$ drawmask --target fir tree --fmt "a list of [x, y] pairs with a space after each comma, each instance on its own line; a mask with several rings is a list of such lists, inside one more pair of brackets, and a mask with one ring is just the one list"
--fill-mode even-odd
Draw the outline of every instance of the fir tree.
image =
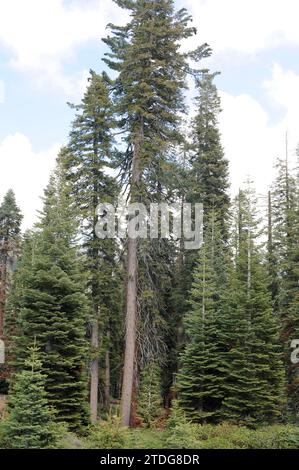
[[[5, 196], [3, 202], [0, 207], [0, 339], [4, 340], [8, 350], [8, 343], [10, 338], [5, 335], [5, 312], [7, 296], [11, 286], [11, 281], [12, 275], [16, 267], [16, 263], [20, 248], [21, 236], [21, 228], [22, 216], [20, 210], [17, 206], [15, 196], [12, 190], [9, 190]], [[9, 370], [7, 366], [0, 365], [0, 391], [7, 391], [7, 384], [6, 380], [9, 376]]]
[[198, 95], [195, 100], [196, 106], [196, 115], [192, 123], [191, 142], [192, 140], [190, 163], [190, 180], [193, 182], [187, 196], [192, 202], [203, 203], [205, 213], [207, 221], [211, 212], [217, 215], [216, 220], [220, 222], [222, 237], [224, 242], [228, 240], [228, 216], [230, 201], [228, 193], [229, 185], [228, 175], [229, 177], [228, 162], [225, 158], [221, 140], [221, 136], [218, 127], [218, 118], [220, 111], [220, 100], [216, 86], [213, 81], [216, 74], [204, 71], [200, 79], [196, 81]]
[[19, 449], [39, 449], [52, 447], [56, 444], [57, 434], [53, 418], [53, 412], [50, 410], [45, 389], [46, 383], [46, 377], [43, 373], [41, 361], [39, 359], [38, 349], [35, 347], [30, 347], [28, 353], [29, 357], [26, 359], [23, 370], [17, 374], [14, 384], [9, 396], [11, 409], [10, 415], [5, 427], [5, 438], [10, 448]]
[[57, 179], [52, 178], [45, 193], [44, 208], [38, 230], [26, 235], [19, 267], [15, 275], [14, 286], [9, 304], [9, 315], [12, 323], [15, 318], [17, 332], [12, 349], [16, 371], [23, 367], [27, 349], [35, 337], [39, 350], [43, 364], [43, 371], [46, 377], [46, 388], [50, 404], [55, 410], [57, 420], [67, 422], [71, 428], [86, 422], [86, 379], [85, 374], [86, 350], [87, 298], [83, 295], [85, 279], [80, 267], [80, 261], [74, 241], [74, 227], [61, 180], [58, 173]]
[[[228, 177], [228, 162], [225, 158], [218, 126], [218, 118], [220, 111], [220, 101], [214, 79], [217, 74], [213, 74], [206, 70], [196, 79], [197, 96], [195, 100], [195, 108], [196, 114], [191, 123], [190, 142], [183, 145], [184, 162], [179, 186], [182, 200], [194, 203], [202, 203], [204, 208], [204, 230], [209, 230], [207, 224], [212, 215], [220, 237], [218, 243], [228, 250], [230, 199], [228, 193], [229, 184]], [[179, 343], [183, 343], [182, 320], [188, 309], [186, 292], [190, 292], [192, 279], [189, 273], [194, 271], [199, 254], [195, 251], [187, 251], [181, 246], [175, 282], [173, 293], [176, 297], [176, 312], [179, 335], [176, 350], [180, 349]], [[224, 250], [221, 255], [224, 259], [227, 255]], [[223, 281], [218, 281], [217, 286]]]
[[191, 311], [185, 316], [186, 345], [181, 357], [181, 366], [178, 376], [178, 384], [179, 402], [189, 416], [195, 421], [216, 421], [222, 404], [223, 396], [225, 350], [223, 346], [222, 330], [225, 320], [224, 315], [223, 294], [228, 286], [227, 279], [228, 260], [223, 249], [221, 227], [214, 212], [210, 214], [204, 235], [204, 244], [200, 251], [197, 265], [194, 271], [192, 287], [190, 293], [190, 301]]
[[259, 236], [258, 223], [255, 213], [256, 202], [251, 191], [252, 190], [241, 191], [237, 200], [237, 223], [238, 243], [235, 261], [235, 269], [231, 276], [231, 287], [229, 295], [230, 318], [227, 324], [226, 338], [228, 347], [227, 360], [228, 367], [222, 418], [236, 422], [250, 423], [275, 421], [281, 416], [283, 401], [284, 375], [279, 344], [279, 337], [277, 320], [273, 314], [271, 296], [268, 290], [268, 280], [266, 270], [262, 263], [260, 251], [257, 242]]
[[138, 399], [138, 408], [139, 414], [143, 419], [145, 423], [150, 428], [155, 422], [161, 412], [162, 405], [161, 390], [161, 371], [157, 364], [153, 363], [148, 363], [144, 368], [141, 374], [140, 383], [140, 387]]
[[4, 320], [5, 302], [10, 282], [10, 278], [15, 268], [16, 258], [19, 250], [21, 227], [22, 216], [16, 203], [15, 196], [12, 190], [9, 190], [5, 196], [2, 204], [0, 207], [0, 337], [3, 337]]

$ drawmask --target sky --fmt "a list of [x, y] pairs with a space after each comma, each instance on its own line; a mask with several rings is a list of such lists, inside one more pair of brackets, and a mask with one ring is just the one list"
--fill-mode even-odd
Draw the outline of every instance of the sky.
[[[79, 103], [86, 87], [89, 70], [101, 71], [103, 67], [101, 59], [106, 49], [100, 39], [106, 35], [107, 23], [123, 24], [127, 21], [126, 13], [109, 0], [0, 0], [0, 200], [10, 187], [15, 191], [18, 203], [24, 214], [24, 228], [29, 228], [36, 219], [36, 211], [41, 208], [41, 197], [55, 163], [55, 159], [60, 147], [66, 142], [74, 111], [67, 106], [67, 102]], [[226, 155], [230, 162], [232, 193], [236, 193], [248, 176], [254, 181], [259, 194], [265, 194], [274, 175], [273, 166], [276, 158], [285, 156], [285, 145], [287, 132], [290, 161], [295, 161], [295, 152], [299, 139], [299, 30], [298, 26], [299, 0], [176, 0], [177, 7], [186, 7], [192, 15], [198, 34], [183, 46], [192, 48], [207, 41], [213, 50], [213, 56], [203, 65], [222, 73], [216, 78], [223, 110], [218, 120]]]

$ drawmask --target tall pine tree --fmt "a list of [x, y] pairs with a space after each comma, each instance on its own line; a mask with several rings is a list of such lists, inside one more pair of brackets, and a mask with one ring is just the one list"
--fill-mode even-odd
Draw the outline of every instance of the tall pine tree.
[[114, 122], [112, 105], [109, 94], [109, 81], [105, 74], [101, 75], [91, 72], [88, 88], [80, 105], [76, 107], [77, 115], [73, 123], [68, 146], [63, 152], [63, 162], [66, 180], [68, 184], [70, 203], [80, 223], [80, 231], [82, 247], [86, 255], [86, 261], [85, 268], [88, 274], [88, 282], [93, 310], [93, 315], [91, 323], [91, 346], [92, 352], [90, 390], [90, 402], [92, 423], [96, 421], [98, 416], [99, 384], [100, 341], [105, 337], [106, 353], [106, 387], [109, 381], [107, 375], [110, 368], [108, 360], [111, 342], [108, 338], [114, 322], [119, 323], [119, 286], [121, 282], [117, 265], [118, 247], [115, 240], [99, 238], [96, 233], [96, 226], [99, 219], [97, 211], [99, 203], [109, 203], [116, 204], [118, 188], [114, 178], [108, 175], [108, 169], [111, 165]]
[[[106, 56], [105, 61], [111, 69], [119, 73], [115, 83], [115, 95], [116, 109], [121, 119], [120, 123], [124, 131], [127, 150], [124, 154], [122, 168], [130, 188], [131, 202], [141, 202], [144, 198], [147, 172], [156, 173], [156, 182], [163, 171], [163, 156], [174, 140], [176, 140], [179, 120], [178, 113], [184, 111], [183, 100], [183, 91], [185, 87], [185, 78], [188, 71], [187, 55], [180, 51], [181, 41], [193, 35], [195, 30], [189, 27], [190, 18], [185, 9], [175, 12], [173, 0], [163, 0], [156, 2], [145, 0], [115, 0], [116, 4], [130, 12], [131, 20], [125, 27], [109, 26], [113, 34], [104, 40], [111, 50]], [[129, 237], [127, 245], [127, 284], [126, 307], [126, 342], [121, 412], [124, 425], [130, 425], [131, 407], [134, 380], [136, 343], [138, 282], [138, 241]], [[201, 47], [191, 56], [195, 59], [202, 57], [205, 48]]]
[[192, 122], [190, 168], [190, 173], [189, 177], [192, 183], [187, 196], [192, 202], [199, 202], [203, 204], [207, 221], [212, 211], [216, 216], [216, 220], [220, 223], [223, 241], [227, 241], [228, 237], [228, 222], [230, 199], [228, 194], [229, 184], [229, 174], [228, 161], [225, 157], [221, 141], [221, 137], [218, 126], [218, 118], [221, 111], [221, 106], [216, 85], [212, 82], [217, 74], [213, 74], [205, 70], [201, 77], [196, 80], [196, 86], [198, 93], [195, 101], [196, 109], [196, 114]]

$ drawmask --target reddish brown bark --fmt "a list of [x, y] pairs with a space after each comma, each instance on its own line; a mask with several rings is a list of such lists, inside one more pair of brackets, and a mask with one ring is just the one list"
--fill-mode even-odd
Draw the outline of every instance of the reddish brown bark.
[[[127, 285], [126, 308], [126, 334], [125, 351], [122, 392], [121, 407], [122, 424], [129, 427], [131, 420], [131, 416], [132, 400], [134, 384], [136, 344], [137, 312], [137, 293], [138, 271], [138, 240], [128, 237], [127, 272]], [[140, 167], [140, 157], [141, 143], [143, 139], [143, 122], [141, 121], [139, 136], [136, 139], [134, 146], [134, 151], [132, 165], [131, 196], [131, 201], [134, 202], [138, 201], [138, 190], [141, 178]]]

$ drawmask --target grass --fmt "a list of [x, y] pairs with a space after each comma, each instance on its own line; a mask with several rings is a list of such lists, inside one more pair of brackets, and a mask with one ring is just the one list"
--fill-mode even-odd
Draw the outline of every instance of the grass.
[[165, 431], [160, 431], [149, 429], [135, 429], [129, 431], [125, 449], [161, 449], [165, 448], [166, 444], [166, 440], [167, 434]]

